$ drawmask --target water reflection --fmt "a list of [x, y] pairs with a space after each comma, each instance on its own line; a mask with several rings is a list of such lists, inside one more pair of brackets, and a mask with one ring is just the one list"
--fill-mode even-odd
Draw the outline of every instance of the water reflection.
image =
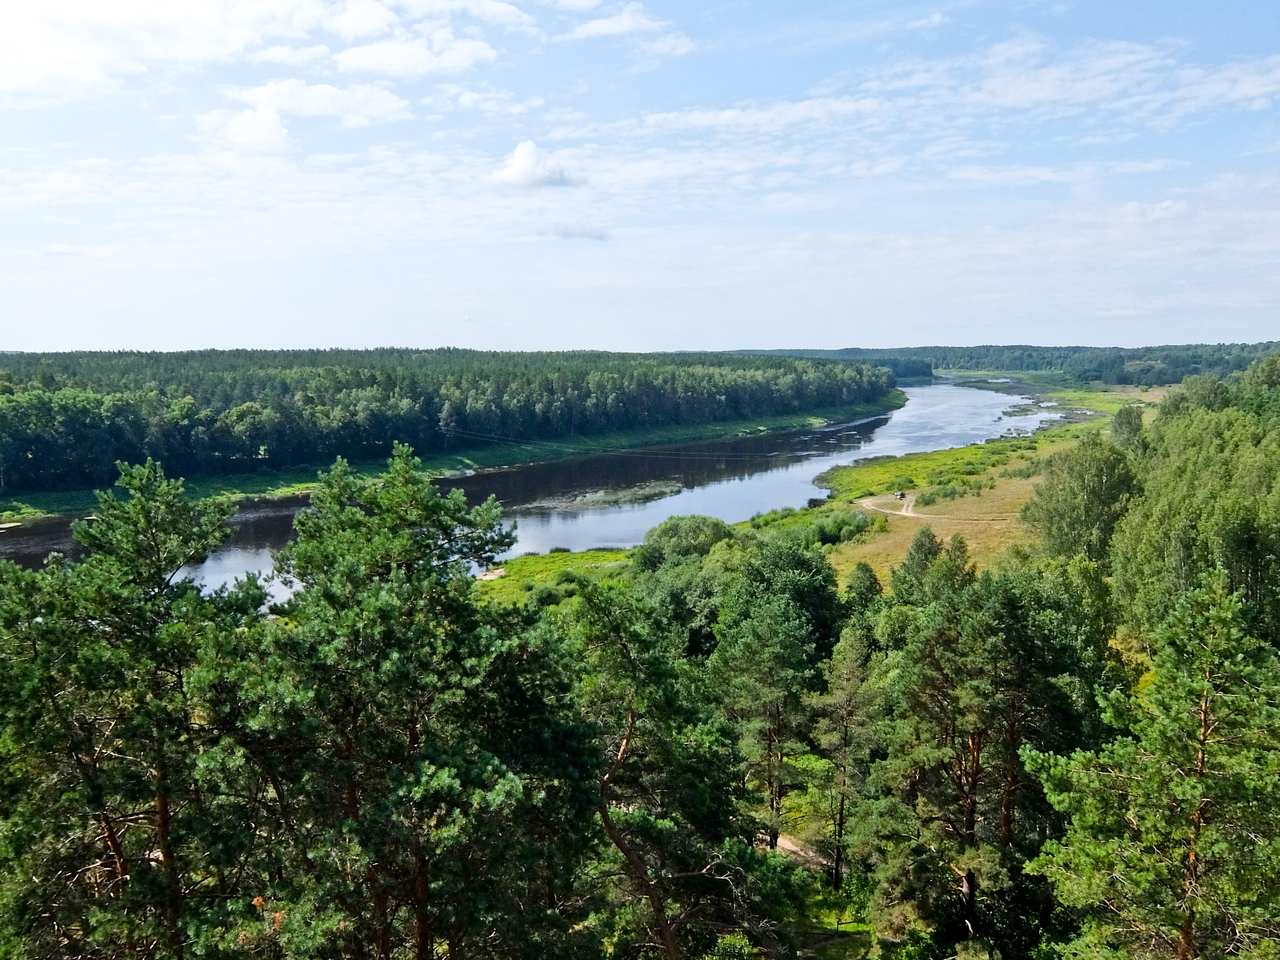
[[[802, 507], [824, 493], [813, 484], [814, 477], [829, 467], [875, 456], [891, 456], [961, 446], [1009, 433], [1029, 431], [1062, 414], [1034, 404], [1026, 415], [1005, 415], [1018, 398], [983, 390], [941, 384], [906, 389], [910, 403], [890, 416], [856, 424], [646, 450], [586, 456], [442, 481], [442, 487], [462, 489], [474, 503], [492, 494], [503, 503], [508, 517], [517, 524], [518, 542], [511, 553], [544, 552], [556, 546], [575, 550], [638, 544], [649, 529], [673, 515], [699, 513], [734, 522], [780, 507]], [[249, 571], [269, 572], [274, 552], [292, 535], [292, 519], [306, 501], [297, 498], [254, 505], [236, 515], [230, 542], [193, 571], [210, 586], [224, 584]], [[73, 550], [66, 521], [46, 521], [0, 534], [0, 554], [29, 565], [39, 563], [50, 550]], [[637, 491], [654, 494], [643, 502], [616, 502]]]

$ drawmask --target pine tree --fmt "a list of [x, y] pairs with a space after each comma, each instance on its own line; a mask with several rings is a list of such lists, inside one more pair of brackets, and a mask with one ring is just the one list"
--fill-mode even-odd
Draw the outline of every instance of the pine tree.
[[398, 447], [384, 476], [362, 479], [341, 462], [324, 478], [278, 566], [297, 591], [261, 640], [258, 672], [275, 676], [274, 687], [257, 686], [253, 712], [240, 723], [243, 750], [266, 754], [288, 782], [273, 798], [271, 816], [298, 829], [289, 857], [263, 878], [264, 910], [285, 918], [283, 936], [301, 939], [323, 930], [323, 940], [343, 957], [459, 957], [485, 951], [514, 957], [548, 951], [565, 919], [557, 913], [587, 836], [567, 826], [588, 814], [591, 759], [585, 730], [571, 710], [567, 677], [547, 636], [533, 636], [477, 603], [471, 571], [510, 544], [495, 502], [469, 508], [460, 492], [442, 494], [405, 447]]
[[742, 835], [736, 779], [738, 760], [727, 724], [717, 718], [706, 689], [701, 661], [684, 658], [680, 631], [666, 628], [651, 606], [623, 587], [587, 584], [572, 606], [561, 615], [559, 627], [569, 632], [580, 663], [579, 703], [598, 733], [599, 766], [595, 786], [595, 812], [607, 845], [598, 873], [625, 878], [620, 888], [606, 881], [590, 892], [607, 901], [601, 915], [611, 917], [600, 937], [611, 943], [648, 943], [669, 960], [708, 948], [707, 924], [742, 917], [747, 884], [743, 864], [728, 861], [725, 846]]
[[865, 634], [860, 630], [846, 629], [828, 661], [822, 665], [823, 689], [812, 696], [810, 707], [814, 717], [812, 736], [818, 752], [830, 765], [829, 774], [822, 785], [829, 829], [826, 847], [829, 860], [832, 886], [840, 890], [844, 880], [849, 821], [860, 796], [870, 758], [875, 712], [873, 693], [866, 681], [869, 654]]
[[1026, 955], [1053, 921], [1044, 886], [1026, 882], [1021, 869], [1052, 825], [1050, 812], [1018, 752], [1026, 744], [1045, 746], [1074, 743], [1088, 720], [1081, 713], [1077, 676], [1096, 677], [1102, 639], [1086, 618], [1075, 616], [1056, 584], [1083, 578], [1083, 571], [1066, 578], [1055, 562], [1043, 573], [1032, 568], [976, 577], [962, 544], [953, 542], [911, 572], [907, 595], [916, 600], [881, 610], [876, 635], [885, 642], [885, 652], [873, 660], [866, 684], [878, 711], [872, 737], [872, 764], [854, 818], [855, 848], [870, 861], [876, 883], [874, 900], [878, 931], [897, 940], [922, 930], [943, 945], [987, 945], [1010, 955]]
[[1151, 675], [1132, 691], [1116, 690], [1106, 700], [1108, 718], [1123, 734], [1098, 751], [1056, 756], [1028, 750], [1025, 754], [1055, 807], [1071, 818], [1064, 839], [1050, 842], [1030, 868], [1051, 880], [1060, 899], [1085, 915], [1084, 932], [1069, 946], [1068, 955], [1079, 957], [1189, 958], [1235, 956], [1272, 956], [1280, 947], [1280, 661], [1271, 645], [1248, 634], [1241, 600], [1229, 591], [1224, 574], [1216, 573], [1182, 601], [1158, 637]]
[[201, 765], [213, 739], [192, 689], [209, 623], [233, 631], [253, 622], [264, 593], [251, 582], [231, 593], [208, 598], [181, 572], [224, 539], [230, 506], [186, 501], [181, 482], [166, 479], [158, 465], [121, 468], [120, 495], [100, 494], [94, 523], [79, 523], [73, 532], [88, 553], [79, 564], [56, 559], [42, 571], [27, 574], [7, 566], [0, 575], [0, 749], [11, 774], [2, 830], [4, 899], [0, 914], [31, 956], [183, 957], [234, 910], [229, 883], [242, 858], [236, 803], [208, 791]]
[[813, 641], [800, 612], [782, 598], [759, 605], [748, 618], [736, 618], [721, 627], [718, 646], [707, 664], [725, 711], [738, 730], [739, 746], [746, 762], [747, 781], [764, 795], [762, 817], [769, 848], [776, 849], [784, 824], [783, 800], [795, 779], [791, 761], [801, 750], [808, 723], [803, 696], [815, 680]]

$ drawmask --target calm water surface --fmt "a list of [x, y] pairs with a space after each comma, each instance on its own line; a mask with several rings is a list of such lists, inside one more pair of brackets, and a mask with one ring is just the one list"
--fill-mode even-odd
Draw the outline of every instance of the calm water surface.
[[[535, 464], [440, 481], [445, 488], [461, 488], [473, 502], [496, 495], [518, 532], [512, 555], [564, 547], [575, 550], [638, 544], [648, 530], [673, 515], [704, 514], [735, 522], [772, 509], [803, 506], [825, 494], [812, 481], [830, 467], [868, 458], [958, 447], [1015, 432], [1028, 432], [1061, 415], [1043, 406], [1025, 415], [1009, 415], [1009, 407], [1030, 402], [1010, 395], [945, 384], [905, 388], [910, 402], [890, 415], [854, 424], [646, 450], [587, 456], [546, 464]], [[249, 571], [266, 572], [272, 568], [273, 551], [284, 545], [292, 534], [292, 519], [306, 501], [298, 499], [251, 505], [235, 517], [230, 542], [192, 572], [210, 587], [228, 583]], [[51, 520], [0, 533], [0, 554], [30, 566], [54, 550], [70, 551], [73, 547], [66, 520]], [[644, 503], [583, 503], [582, 498], [599, 499], [639, 489], [662, 492]]]

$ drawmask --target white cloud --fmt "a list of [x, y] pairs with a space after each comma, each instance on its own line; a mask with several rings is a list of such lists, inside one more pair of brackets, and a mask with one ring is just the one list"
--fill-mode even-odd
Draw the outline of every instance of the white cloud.
[[579, 13], [589, 12], [600, 6], [602, 0], [540, 0], [543, 4], [566, 12]]
[[903, 29], [908, 30], [920, 30], [935, 29], [945, 25], [949, 22], [949, 18], [944, 14], [940, 12], [935, 12], [927, 16], [913, 20], [908, 21], [903, 25]]
[[959, 58], [904, 63], [883, 70], [863, 83], [860, 89], [872, 95], [895, 95], [899, 106], [944, 124], [980, 114], [1021, 112], [1048, 119], [1087, 114], [1108, 115], [1130, 125], [1170, 127], [1189, 115], [1219, 108], [1260, 109], [1280, 101], [1280, 56], [1206, 67], [1184, 65], [1179, 58], [1180, 47], [1172, 43], [1093, 42], [1060, 52], [1036, 37], [1022, 36], [993, 45], [976, 54]]
[[661, 31], [668, 26], [667, 22], [651, 16], [641, 2], [630, 2], [625, 5], [618, 14], [587, 20], [564, 35], [564, 39], [575, 40], [620, 36]]
[[113, 164], [106, 159], [80, 160], [55, 169], [0, 168], [0, 206], [31, 206], [46, 209], [68, 204], [81, 204], [107, 198], [111, 193], [119, 175]]
[[328, 59], [330, 55], [330, 49], [324, 45], [314, 45], [301, 47], [278, 45], [269, 47], [251, 54], [249, 59], [258, 63], [270, 63], [291, 66], [304, 66]]
[[487, 23], [512, 29], [531, 30], [535, 25], [534, 19], [514, 4], [500, 0], [401, 0], [404, 6], [415, 14], [443, 18], [459, 14]]
[[506, 0], [398, 0], [398, 5], [412, 17], [439, 17], [425, 42], [405, 33], [378, 41], [399, 26], [401, 20], [389, 0], [23, 0], [5, 4], [0, 37], [0, 95], [36, 103], [96, 94], [126, 78], [140, 76], [160, 67], [196, 68], [239, 58], [298, 66], [319, 62], [322, 51], [316, 40], [326, 34], [361, 44], [336, 55], [340, 68], [399, 76], [460, 71], [496, 57], [494, 49], [478, 37], [455, 38], [449, 27], [449, 18], [463, 16], [489, 24], [535, 31], [533, 18]]
[[438, 110], [460, 110], [473, 111], [492, 116], [520, 116], [546, 106], [543, 97], [517, 98], [508, 91], [490, 87], [470, 88], [454, 84], [439, 84], [424, 103]]
[[600, 243], [608, 242], [611, 238], [610, 232], [603, 228], [586, 225], [570, 224], [555, 225], [545, 233], [559, 239], [574, 241], [590, 241]]
[[640, 48], [642, 52], [652, 57], [678, 57], [687, 55], [696, 49], [695, 43], [686, 35], [680, 32], [671, 32], [650, 40], [641, 41]]
[[326, 84], [310, 84], [297, 79], [272, 81], [259, 87], [236, 91], [231, 95], [254, 109], [272, 110], [281, 114], [302, 117], [338, 117], [344, 126], [353, 128], [406, 119], [409, 115], [408, 102], [382, 87], [364, 84], [341, 88]]
[[404, 119], [409, 116], [408, 102], [383, 88], [371, 85], [358, 85], [342, 88], [326, 84], [310, 84], [297, 79], [272, 81], [259, 87], [231, 91], [230, 96], [246, 105], [248, 109], [237, 111], [218, 110], [203, 115], [199, 121], [199, 129], [204, 138], [216, 146], [239, 150], [262, 151], [277, 150], [285, 146], [288, 136], [285, 117], [319, 118], [328, 117], [339, 119], [343, 127], [356, 128]]
[[557, 131], [557, 137], [570, 138], [593, 135], [607, 131], [643, 134], [667, 134], [699, 131], [738, 134], [777, 134], [790, 128], [801, 126], [825, 127], [856, 117], [874, 117], [884, 108], [880, 100], [864, 97], [814, 97], [802, 100], [784, 101], [767, 104], [748, 104], [718, 109], [695, 109], [644, 114], [635, 119], [603, 128]]
[[114, 251], [110, 245], [100, 244], [90, 245], [70, 243], [51, 243], [45, 247], [44, 252], [47, 256], [60, 257], [79, 257], [91, 259], [105, 259], [111, 257]]
[[480, 64], [496, 60], [496, 51], [487, 43], [481, 40], [466, 38], [458, 39], [448, 27], [434, 29], [427, 38], [397, 38], [349, 48], [336, 54], [334, 58], [339, 69], [345, 72], [376, 73], [394, 77], [412, 77], [430, 74], [463, 73]]
[[251, 151], [270, 151], [282, 149], [287, 144], [288, 134], [280, 112], [262, 107], [243, 111], [219, 110], [208, 112], [197, 118], [200, 135], [212, 145], [224, 149]]
[[386, 33], [398, 23], [398, 16], [382, 3], [377, 0], [346, 0], [341, 10], [326, 19], [325, 29], [348, 41], [378, 36]]
[[144, 73], [153, 64], [178, 64], [187, 67], [226, 60], [269, 41], [299, 38], [318, 24], [326, 10], [327, 0], [117, 0], [51, 0], [47, 2], [17, 2], [5, 4], [3, 28], [0, 32], [0, 92], [39, 99], [59, 99], [96, 93], [120, 78]]
[[509, 186], [525, 188], [568, 185], [572, 182], [565, 170], [555, 158], [543, 151], [532, 141], [524, 141], [518, 145], [493, 176], [495, 182]]

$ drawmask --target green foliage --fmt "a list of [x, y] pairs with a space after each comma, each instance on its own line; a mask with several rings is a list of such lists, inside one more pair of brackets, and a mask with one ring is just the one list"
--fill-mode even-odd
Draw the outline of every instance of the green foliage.
[[1050, 928], [1045, 922], [1047, 891], [1023, 878], [1022, 865], [1052, 825], [1052, 818], [1018, 754], [1021, 744], [1075, 743], [1090, 730], [1088, 689], [1105, 668], [1106, 623], [1080, 609], [1073, 590], [1093, 578], [1095, 591], [1102, 585], [1095, 568], [1073, 570], [1064, 590], [1064, 570], [1021, 567], [977, 578], [959, 541], [944, 545], [923, 531], [894, 577], [893, 602], [880, 607], [875, 634], [885, 650], [872, 655], [864, 685], [877, 709], [872, 714], [869, 770], [853, 818], [856, 852], [870, 863], [877, 886], [871, 909], [878, 935], [911, 944], [911, 930], [919, 931], [937, 945], [988, 943], [1009, 955], [1025, 955]]
[[944, 484], [927, 489], [917, 496], [916, 501], [917, 506], [929, 506], [945, 500], [952, 500], [969, 496], [981, 496], [984, 490], [993, 489], [995, 485], [995, 480], [992, 476], [984, 478], [962, 478], [950, 481]]
[[608, 879], [590, 885], [585, 894], [601, 903], [591, 927], [599, 938], [619, 952], [628, 944], [656, 942], [668, 959], [711, 948], [707, 928], [693, 919], [756, 924], [787, 900], [776, 900], [778, 879], [770, 879], [774, 863], [753, 851], [741, 840], [755, 831], [740, 814], [739, 759], [730, 727], [715, 711], [700, 661], [688, 659], [678, 635], [666, 629], [650, 605], [623, 586], [587, 587], [575, 602], [558, 615], [555, 628], [566, 634], [583, 667], [577, 697], [585, 716], [597, 731], [599, 770], [594, 782], [595, 812], [608, 845], [601, 853], [598, 874]]
[[0, 830], [0, 929], [27, 954], [38, 956], [111, 955], [138, 941], [151, 941], [170, 955], [180, 954], [192, 933], [236, 924], [242, 905], [218, 896], [192, 898], [190, 892], [200, 887], [217, 891], [222, 877], [240, 867], [249, 856], [234, 813], [210, 788], [215, 775], [206, 766], [217, 741], [199, 702], [193, 698], [209, 630], [236, 631], [252, 621], [264, 594], [251, 580], [232, 592], [206, 598], [180, 571], [225, 537], [225, 509], [186, 501], [180, 482], [168, 480], [156, 464], [121, 470], [121, 495], [101, 495], [96, 523], [78, 525], [74, 533], [90, 554], [78, 565], [54, 560], [44, 571], [24, 572], [9, 566], [0, 569], [0, 745], [5, 800]]
[[1106, 560], [1112, 535], [1137, 486], [1131, 465], [1124, 453], [1095, 434], [1090, 434], [1074, 447], [1050, 458], [1046, 466], [1044, 479], [1036, 488], [1033, 498], [1024, 509], [1023, 516], [1038, 531], [1049, 552], [1062, 555], [1081, 553], [1095, 561]]
[[714, 518], [701, 516], [678, 516], [663, 522], [646, 534], [643, 544], [634, 551], [633, 561], [638, 569], [650, 571], [670, 562], [705, 557], [716, 544], [734, 537], [733, 529], [725, 522]]
[[883, 588], [873, 569], [866, 562], [859, 562], [850, 573], [846, 582], [844, 597], [847, 608], [855, 615], [867, 614], [874, 602], [882, 596]]
[[813, 718], [811, 738], [825, 763], [815, 765], [807, 780], [821, 830], [818, 842], [830, 865], [829, 879], [833, 888], [840, 891], [845, 885], [850, 820], [861, 798], [874, 745], [873, 727], [882, 706], [876, 701], [876, 692], [867, 682], [867, 669], [872, 653], [867, 644], [867, 633], [850, 624], [833, 650], [831, 658], [822, 665], [823, 681], [820, 690], [811, 695], [809, 705]]
[[1121, 734], [1099, 750], [1056, 756], [1028, 750], [1024, 753], [1055, 807], [1070, 818], [1065, 838], [1050, 842], [1030, 868], [1050, 879], [1063, 903], [1083, 911], [1087, 923], [1066, 954], [1075, 957], [1213, 957], [1245, 954], [1280, 941], [1280, 667], [1273, 646], [1249, 635], [1241, 599], [1231, 593], [1220, 572], [1183, 599], [1157, 638], [1151, 682], [1134, 691], [1115, 689], [1106, 700], [1108, 719]]
[[1231, 589], [1240, 593], [1261, 634], [1275, 637], [1280, 629], [1280, 427], [1280, 390], [1255, 384], [1266, 379], [1261, 374], [1235, 389], [1230, 406], [1193, 401], [1186, 392], [1170, 397], [1147, 436], [1147, 450], [1141, 463], [1143, 493], [1117, 530], [1113, 556], [1117, 590], [1132, 622], [1149, 632], [1166, 619], [1180, 596], [1194, 588], [1202, 575], [1219, 567], [1226, 571]]
[[1143, 442], [1144, 421], [1142, 408], [1134, 403], [1120, 408], [1113, 417], [1111, 427], [1112, 439], [1121, 450], [1130, 453], [1137, 453], [1141, 451]]
[[815, 656], [812, 633], [806, 628], [801, 610], [782, 597], [722, 620], [717, 631], [719, 641], [708, 665], [725, 711], [737, 730], [739, 746], [745, 758], [748, 782], [765, 796], [760, 814], [770, 847], [775, 848], [784, 826], [783, 799], [797, 778], [791, 762], [802, 750], [803, 721], [802, 694], [813, 682]]
[[430, 956], [435, 943], [511, 956], [545, 956], [571, 941], [566, 917], [556, 910], [593, 835], [577, 828], [593, 807], [585, 786], [594, 762], [586, 726], [570, 707], [567, 664], [552, 639], [476, 605], [469, 570], [509, 543], [492, 504], [473, 509], [431, 486], [402, 447], [381, 480], [358, 479], [341, 464], [328, 476], [280, 565], [297, 589], [277, 619], [260, 615], [266, 593], [252, 580], [207, 597], [180, 571], [225, 536], [226, 507], [192, 502], [153, 465], [122, 471], [123, 497], [103, 496], [96, 521], [76, 531], [89, 553], [83, 561], [28, 574], [6, 567], [0, 581], [5, 818], [0, 833], [0, 920], [6, 935], [31, 956], [356, 957], [374, 944], [388, 955], [417, 943]]
[[884, 493], [932, 487], [963, 486], [981, 474], [1022, 460], [1048, 444], [1094, 431], [1092, 424], [1067, 424], [1050, 428], [1033, 436], [1000, 438], [964, 447], [893, 457], [868, 458], [847, 466], [832, 468], [816, 478], [815, 483], [831, 490], [836, 503]]
[[497, 444], [526, 456], [531, 443], [542, 460], [565, 455], [560, 439], [803, 413], [886, 400], [894, 384], [888, 369], [844, 363], [711, 354], [631, 355], [595, 353], [491, 353], [446, 349], [430, 351], [203, 351], [191, 353], [0, 354], [0, 374], [7, 373], [11, 386], [0, 394], [0, 491], [53, 491], [90, 487], [110, 482], [115, 460], [136, 462], [151, 456], [189, 476], [220, 476], [317, 464], [341, 455], [361, 462], [387, 456], [397, 440], [428, 454]]
[[1251, 344], [1174, 345], [1131, 348], [1063, 347], [982, 345], [969, 347], [929, 346], [903, 348], [850, 348], [829, 351], [815, 350], [770, 351], [774, 354], [815, 358], [838, 358], [889, 365], [898, 376], [931, 376], [934, 370], [1057, 372], [1074, 381], [1101, 381], [1111, 384], [1171, 384], [1198, 373], [1224, 375], [1247, 368], [1253, 362], [1280, 349], [1280, 342], [1266, 342]]
[[[194, 501], [154, 463], [127, 469], [76, 534], [85, 556], [30, 572], [0, 564], [0, 956], [308, 960], [421, 957], [479, 960], [808, 956], [1165, 958], [1280, 957], [1280, 419], [1280, 361], [1266, 360], [1230, 382], [1194, 378], [1166, 401], [1153, 425], [1122, 411], [1109, 442], [1085, 424], [1076, 450], [1053, 459], [1030, 511], [1050, 550], [1019, 549], [979, 576], [963, 541], [921, 530], [884, 589], [868, 565], [856, 566], [839, 592], [825, 547], [861, 533], [866, 517], [841, 503], [765, 515], [737, 529], [700, 516], [663, 523], [637, 551], [518, 558], [502, 580], [474, 581], [510, 543], [495, 502], [474, 506], [433, 486], [406, 447], [396, 447], [385, 474], [367, 477], [340, 461], [323, 479], [278, 568], [292, 595], [273, 609], [256, 578], [209, 594], [182, 573], [226, 536], [227, 505]], [[883, 482], [901, 473], [945, 487], [1040, 449], [1035, 438], [864, 468]]]

